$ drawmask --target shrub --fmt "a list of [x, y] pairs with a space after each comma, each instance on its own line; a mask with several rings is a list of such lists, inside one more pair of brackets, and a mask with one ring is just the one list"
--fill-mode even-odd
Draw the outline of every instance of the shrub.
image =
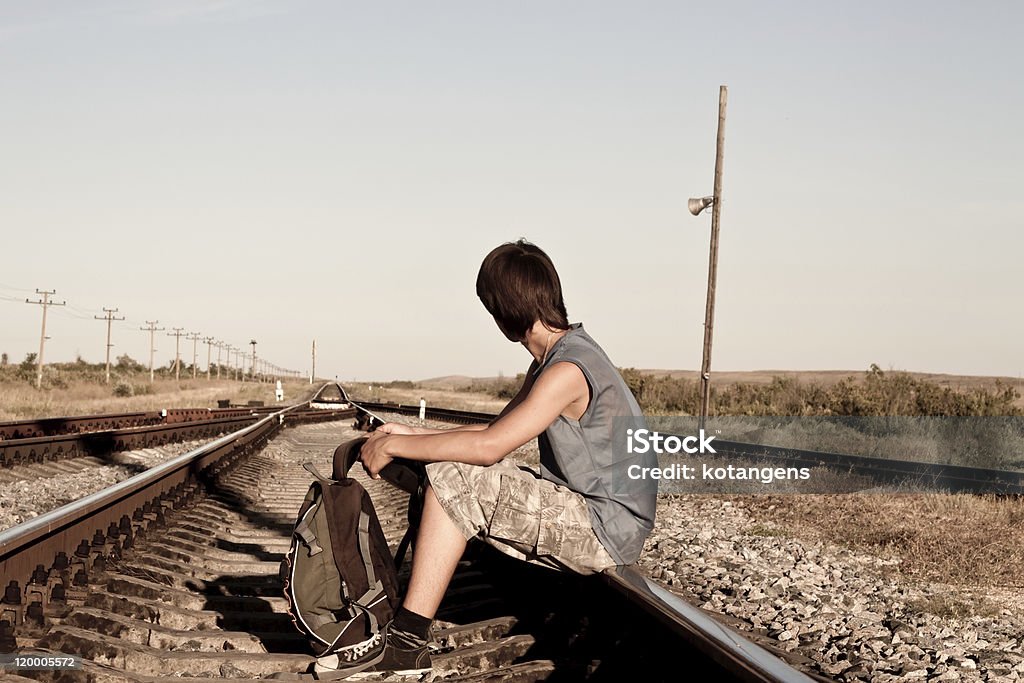
[[147, 368], [142, 364], [136, 361], [127, 354], [122, 355], [117, 357], [115, 365], [120, 370], [131, 373], [144, 372]]
[[509, 399], [514, 398], [525, 379], [525, 373], [518, 373], [514, 379], [500, 376], [495, 379], [474, 379], [467, 385], [461, 388], [462, 391], [482, 393], [486, 393], [500, 399]]
[[[997, 382], [994, 389], [979, 388], [968, 391], [958, 391], [937, 385], [904, 372], [884, 372], [875, 364], [866, 371], [862, 382], [850, 375], [829, 388], [813, 383], [802, 383], [793, 378], [775, 377], [767, 384], [736, 383], [724, 386], [711, 384], [712, 413], [718, 415], [770, 416], [774, 415], [797, 416], [831, 415], [840, 416], [1012, 416], [1023, 414], [1014, 404], [1020, 396], [1013, 387]], [[700, 386], [698, 381], [651, 375], [632, 368], [625, 368], [619, 371], [644, 411], [653, 414], [698, 414], [700, 409]]]

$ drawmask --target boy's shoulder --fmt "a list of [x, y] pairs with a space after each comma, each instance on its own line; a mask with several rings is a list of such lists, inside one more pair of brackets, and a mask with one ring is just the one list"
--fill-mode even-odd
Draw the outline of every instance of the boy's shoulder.
[[600, 363], [612, 365], [611, 360], [600, 345], [583, 327], [582, 323], [575, 323], [561, 341], [558, 347], [552, 355], [551, 364], [563, 360], [581, 361], [584, 366]]

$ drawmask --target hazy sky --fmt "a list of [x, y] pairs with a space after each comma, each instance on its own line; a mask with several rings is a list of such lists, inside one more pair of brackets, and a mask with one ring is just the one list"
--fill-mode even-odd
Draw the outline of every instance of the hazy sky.
[[[38, 347], [40, 308], [23, 303], [35, 288], [55, 289], [69, 307], [51, 309], [47, 359], [102, 361], [105, 328], [91, 316], [115, 305], [128, 320], [114, 327], [115, 352], [146, 360], [149, 336], [137, 328], [148, 318], [243, 345], [255, 337], [259, 353], [278, 365], [308, 370], [309, 344], [317, 338], [322, 376], [404, 378], [521, 371], [530, 361], [524, 349], [505, 341], [474, 295], [475, 272], [489, 248], [523, 236], [548, 250], [561, 274], [571, 320], [580, 320], [622, 367], [699, 368], [711, 212], [695, 219], [686, 212], [686, 198], [712, 193], [718, 85], [730, 86], [714, 369], [865, 369], [870, 363], [910, 370], [1017, 376], [1024, 368], [1021, 262], [1024, 251], [1024, 52], [1019, 37], [1024, 5], [1013, 2], [351, 2], [196, 0], [173, 2], [0, 0], [0, 348], [17, 361]], [[174, 339], [159, 338], [158, 362], [173, 358]]]

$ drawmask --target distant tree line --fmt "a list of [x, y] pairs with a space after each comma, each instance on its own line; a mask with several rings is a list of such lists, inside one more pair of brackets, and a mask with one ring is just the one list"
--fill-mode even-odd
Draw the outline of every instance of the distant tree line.
[[[893, 416], [995, 416], [1022, 415], [1021, 409], [1014, 405], [1020, 395], [1013, 387], [997, 381], [994, 388], [960, 390], [944, 387], [901, 371], [886, 372], [873, 363], [860, 382], [852, 375], [830, 386], [777, 376], [768, 383], [760, 384], [740, 382], [726, 385], [712, 385], [712, 402], [715, 414], [758, 416], [780, 415]], [[646, 412], [668, 414], [697, 414], [700, 408], [699, 381], [644, 374], [634, 369], [623, 369], [622, 376]]]
[[[1014, 388], [997, 380], [994, 387], [963, 390], [944, 387], [901, 371], [884, 372], [873, 363], [860, 380], [852, 375], [830, 386], [777, 376], [767, 383], [740, 382], [729, 384], [711, 384], [712, 403], [715, 414], [735, 416], [828, 416], [1016, 416], [1024, 413], [1015, 403], [1021, 396]], [[701, 402], [699, 381], [645, 373], [633, 368], [620, 369], [621, 375], [644, 411], [649, 414], [698, 414]], [[461, 388], [466, 391], [484, 392], [501, 399], [512, 399], [525, 377], [521, 374], [516, 377], [472, 381]]]
[[[106, 383], [105, 362], [89, 363], [79, 355], [75, 361], [67, 363], [49, 363], [44, 367], [43, 388], [65, 389], [72, 383]], [[149, 367], [125, 353], [111, 362], [111, 381], [115, 395], [130, 395], [149, 392], [141, 383], [148, 383]], [[28, 353], [22, 361], [16, 365], [9, 364], [7, 353], [1, 353], [0, 358], [0, 382], [22, 382], [35, 384], [37, 353]], [[154, 373], [157, 378], [174, 379], [174, 361], [170, 360], [165, 366], [154, 367]], [[192, 378], [192, 365], [181, 360], [180, 375], [182, 379]], [[233, 369], [222, 365], [222, 377], [230, 377]], [[197, 374], [205, 378], [206, 369], [204, 365], [197, 369]], [[216, 376], [217, 366], [215, 362], [211, 367], [211, 372]]]

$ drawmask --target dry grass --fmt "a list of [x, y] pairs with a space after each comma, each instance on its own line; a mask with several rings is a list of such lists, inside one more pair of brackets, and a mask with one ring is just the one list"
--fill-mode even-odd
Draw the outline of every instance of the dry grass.
[[932, 614], [941, 618], [960, 620], [974, 616], [987, 617], [995, 617], [1000, 613], [1001, 605], [983, 596], [971, 596], [967, 597], [955, 594], [944, 593], [942, 594], [934, 594], [927, 597], [908, 601], [907, 606], [910, 611], [922, 614]]
[[[274, 403], [274, 385], [222, 380], [191, 379], [179, 381], [159, 379], [151, 386], [147, 378], [134, 381], [136, 396], [113, 396], [113, 385], [99, 384], [91, 382], [71, 382], [66, 388], [38, 390], [22, 381], [0, 384], [0, 421], [5, 421], [48, 417], [158, 410], [165, 408], [216, 407], [219, 399], [229, 399], [234, 403], [245, 403], [251, 400], [261, 400], [269, 405]], [[309, 383], [297, 380], [284, 382], [286, 403], [293, 403], [307, 398], [311, 391]], [[137, 395], [150, 387], [152, 392]]]
[[831, 542], [898, 559], [898, 567], [903, 575], [959, 586], [1022, 588], [1024, 584], [1024, 501], [1020, 498], [931, 493], [758, 496], [743, 499], [746, 506], [756, 513], [758, 520], [782, 525], [796, 535], [810, 535]]
[[[751, 509], [759, 523], [758, 534], [792, 537], [812, 537], [874, 554], [899, 559], [898, 570], [904, 575], [962, 587], [1024, 587], [1024, 499], [987, 497], [963, 494], [909, 493], [890, 494], [850, 493], [846, 494], [727, 496]], [[375, 384], [371, 393], [365, 383], [348, 387], [354, 397], [414, 404], [424, 397], [429, 405], [459, 409], [498, 412], [506, 402], [482, 393], [421, 388], [383, 388]], [[963, 599], [951, 596], [946, 604], [918, 605], [927, 612], [956, 615], [968, 609]], [[437, 385], [457, 384], [465, 378], [438, 378]], [[846, 474], [833, 482], [835, 491], [850, 483]], [[830, 490], [828, 482], [816, 481], [819, 490]], [[970, 613], [986, 610], [978, 601]], [[816, 478], [827, 474], [815, 469]], [[970, 387], [969, 378], [960, 378]]]
[[[713, 371], [713, 387], [723, 389], [738, 384], [767, 385], [779, 378], [789, 379], [804, 384], [816, 384], [826, 387], [832, 387], [845, 379], [852, 378], [856, 384], [864, 384], [864, 370], [830, 370], [812, 371], [758, 370], [754, 371]], [[997, 380], [1008, 386], [1015, 387], [1020, 395], [1013, 404], [1024, 410], [1024, 380], [1020, 377], [1007, 377], [958, 375], [935, 373], [908, 372], [908, 376], [957, 391], [995, 390]], [[452, 390], [475, 383], [497, 382], [498, 377], [478, 378], [460, 375], [452, 375], [427, 379], [416, 382], [419, 386], [433, 389]], [[640, 373], [651, 376], [665, 376], [675, 379], [695, 381], [699, 380], [699, 370], [639, 369]]]

